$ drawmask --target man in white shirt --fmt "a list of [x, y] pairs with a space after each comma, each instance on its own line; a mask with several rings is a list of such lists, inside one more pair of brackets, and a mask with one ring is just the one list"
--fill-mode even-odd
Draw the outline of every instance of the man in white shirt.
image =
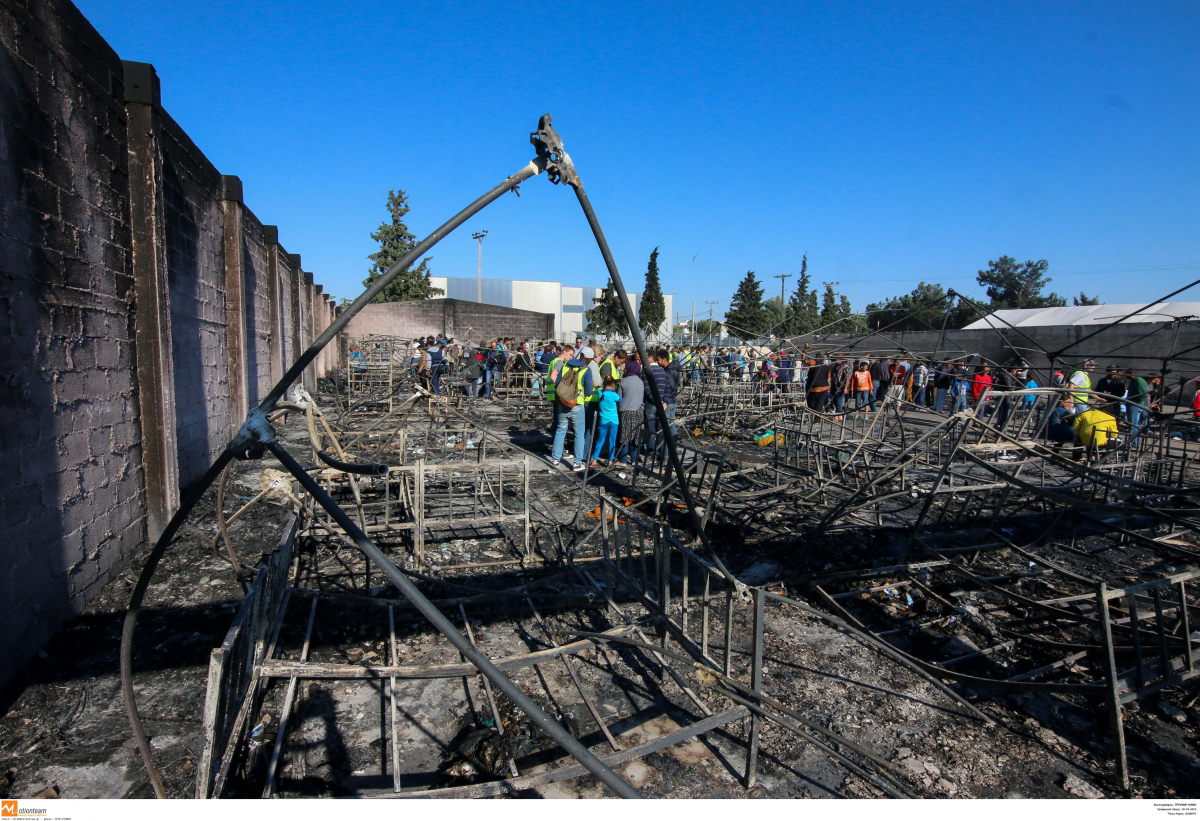
[[889, 389], [889, 393], [895, 400], [903, 400], [905, 396], [905, 387], [910, 365], [909, 361], [904, 358], [900, 358], [895, 363], [891, 372], [891, 380]]

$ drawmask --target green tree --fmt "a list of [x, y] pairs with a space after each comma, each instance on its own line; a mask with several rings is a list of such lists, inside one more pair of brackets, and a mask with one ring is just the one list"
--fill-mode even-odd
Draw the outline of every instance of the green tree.
[[1041, 291], [1052, 281], [1045, 275], [1049, 264], [1045, 259], [1035, 262], [1029, 260], [1019, 265], [1014, 257], [1002, 256], [998, 260], [990, 261], [987, 269], [978, 271], [977, 278], [979, 285], [985, 287], [993, 310], [1056, 307], [1066, 306], [1066, 300], [1052, 292], [1044, 296]]
[[785, 323], [785, 304], [781, 296], [775, 296], [768, 299], [764, 302], [764, 306], [765, 324], [768, 332], [773, 328], [775, 333], [780, 333]]
[[721, 323], [719, 320], [702, 319], [695, 322], [695, 336], [707, 339], [714, 339], [719, 336], [721, 329]]
[[743, 340], [756, 339], [769, 327], [762, 299], [763, 289], [756, 279], [755, 272], [750, 270], [740, 284], [733, 297], [725, 318], [727, 330], [731, 335]]
[[666, 318], [665, 311], [665, 300], [660, 286], [657, 259], [659, 251], [657, 246], [650, 255], [646, 276], [646, 280], [638, 312], [638, 322], [643, 334], [651, 334], [659, 330]]
[[[383, 222], [377, 231], [371, 233], [371, 238], [380, 244], [379, 251], [368, 256], [373, 263], [363, 284], [369, 287], [416, 246], [416, 236], [410, 232], [403, 219], [409, 212], [408, 197], [404, 190], [389, 191], [386, 206], [391, 216], [390, 222]], [[444, 293], [441, 289], [431, 287], [428, 266], [430, 258], [426, 257], [414, 268], [410, 266], [393, 279], [372, 301], [379, 302], [421, 300]]]
[[850, 307], [850, 301], [843, 294], [835, 294], [833, 288], [837, 282], [826, 282], [824, 292], [821, 296], [821, 313], [818, 321], [823, 332], [827, 334], [849, 334], [858, 328], [858, 323], [853, 318], [853, 312]]
[[890, 298], [880, 303], [870, 303], [867, 308], [867, 325], [870, 330], [886, 329], [893, 332], [908, 331], [941, 330], [945, 321], [945, 329], [959, 329], [974, 318], [974, 314], [966, 305], [956, 305], [956, 300], [946, 299], [946, 291], [940, 284], [921, 281], [911, 293]]
[[811, 278], [807, 271], [807, 258], [804, 254], [795, 292], [789, 299], [787, 320], [781, 335], [793, 336], [809, 333], [819, 326], [820, 311], [817, 292], [810, 288]]
[[1088, 297], [1085, 293], [1081, 291], [1078, 297], [1073, 297], [1073, 306], [1093, 306], [1101, 304], [1098, 296], [1094, 297]]
[[623, 336], [629, 334], [629, 328], [619, 295], [610, 278], [606, 288], [602, 290], [601, 296], [595, 299], [594, 307], [585, 311], [586, 328], [588, 332], [605, 336]]

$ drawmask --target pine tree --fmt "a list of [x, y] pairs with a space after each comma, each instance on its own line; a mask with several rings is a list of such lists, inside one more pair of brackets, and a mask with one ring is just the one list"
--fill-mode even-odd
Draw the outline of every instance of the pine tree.
[[645, 287], [641, 299], [638, 315], [638, 322], [643, 334], [651, 335], [659, 330], [666, 318], [665, 300], [660, 286], [657, 259], [659, 252], [656, 246], [650, 255], [647, 271]]
[[[380, 243], [380, 250], [368, 256], [373, 263], [363, 284], [369, 287], [416, 245], [416, 236], [410, 232], [402, 219], [410, 210], [407, 193], [400, 189], [389, 191], [386, 206], [391, 215], [391, 221], [381, 223], [379, 229], [371, 234], [371, 238]], [[445, 292], [431, 286], [428, 265], [431, 258], [425, 257], [415, 268], [409, 267], [392, 280], [372, 301], [379, 302], [422, 300]]]
[[1078, 297], [1073, 297], [1073, 306], [1092, 306], [1099, 305], [1100, 301], [1098, 296], [1094, 297], [1090, 297], [1081, 291]]
[[607, 287], [601, 292], [601, 296], [595, 300], [595, 307], [585, 311], [586, 329], [589, 333], [604, 336], [624, 336], [629, 334], [629, 328], [619, 296], [610, 277]]
[[822, 300], [822, 307], [819, 317], [820, 326], [825, 333], [851, 333], [857, 330], [859, 324], [854, 317], [850, 303], [846, 296], [835, 294], [833, 287], [839, 283], [833, 282], [826, 282]]
[[811, 278], [807, 273], [807, 258], [804, 254], [796, 290], [789, 300], [787, 322], [781, 335], [792, 336], [810, 333], [819, 326], [818, 293], [810, 288]]
[[751, 270], [741, 282], [731, 301], [730, 309], [727, 311], [725, 319], [727, 330], [731, 335], [743, 340], [756, 339], [767, 329], [766, 314], [762, 299], [763, 289], [756, 279], [755, 272]]
[[1020, 265], [1012, 256], [1001, 256], [998, 260], [990, 261], [988, 269], [978, 271], [977, 278], [979, 285], [985, 287], [993, 310], [1056, 307], [1066, 306], [1066, 300], [1053, 292], [1043, 296], [1042, 291], [1052, 280], [1044, 275], [1049, 267], [1045, 259], [1034, 262], [1029, 260]]

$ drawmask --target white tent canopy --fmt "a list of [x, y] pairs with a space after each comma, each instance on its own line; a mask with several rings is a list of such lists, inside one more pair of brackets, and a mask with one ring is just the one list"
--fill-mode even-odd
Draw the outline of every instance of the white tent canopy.
[[[1110, 324], [1144, 307], [1145, 303], [1001, 310], [966, 326], [964, 330], [1013, 327], [1057, 326], [1080, 325], [1086, 326]], [[1165, 302], [1153, 306], [1126, 320], [1125, 323], [1154, 323], [1169, 322], [1179, 318], [1200, 317], [1200, 302]]]

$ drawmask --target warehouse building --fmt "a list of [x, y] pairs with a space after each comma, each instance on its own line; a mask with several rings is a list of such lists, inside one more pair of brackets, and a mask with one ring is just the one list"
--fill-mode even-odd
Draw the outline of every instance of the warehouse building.
[[[474, 277], [434, 277], [430, 279], [432, 286], [445, 292], [443, 298], [463, 300], [541, 313], [549, 313], [555, 316], [555, 339], [570, 341], [577, 335], [586, 335], [585, 311], [592, 308], [596, 299], [600, 297], [603, 288], [592, 287], [564, 286], [561, 282], [529, 280], [482, 279], [482, 300], [479, 299], [480, 281]], [[666, 320], [653, 336], [669, 337], [673, 305], [673, 295], [664, 294]], [[629, 293], [636, 313], [640, 311], [641, 293]]]

